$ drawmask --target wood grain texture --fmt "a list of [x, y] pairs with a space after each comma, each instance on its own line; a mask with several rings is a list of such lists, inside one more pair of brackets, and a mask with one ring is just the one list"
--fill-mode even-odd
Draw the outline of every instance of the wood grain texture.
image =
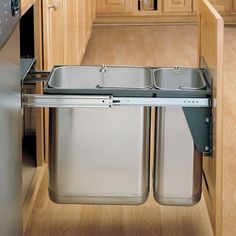
[[22, 16], [27, 12], [29, 8], [33, 6], [38, 0], [21, 0], [21, 14]]
[[174, 13], [181, 12], [191, 12], [192, 10], [192, 0], [185, 0], [187, 1], [181, 0], [166, 0], [164, 1], [163, 2], [163, 11], [166, 12], [170, 12]]
[[[38, 195], [31, 218], [25, 233], [25, 236], [79, 235], [88, 236], [98, 235], [103, 236], [109, 235], [118, 236], [136, 236], [140, 235], [145, 236], [160, 236], [213, 236], [212, 231], [205, 204], [204, 199], [197, 205], [193, 207], [164, 207], [157, 204], [154, 200], [151, 189], [149, 200], [143, 205], [139, 206], [98, 206], [76, 205], [58, 205], [51, 202], [48, 197], [47, 188], [47, 176], [45, 176]], [[197, 31], [195, 26], [136, 26], [110, 27], [95, 27], [83, 60], [83, 64], [104, 64], [158, 66], [173, 66], [177, 65], [188, 66], [197, 66], [197, 42]]]
[[65, 52], [64, 54], [65, 45], [64, 47], [65, 39], [64, 41], [65, 31], [64, 11], [65, 9], [64, 4], [64, 0], [59, 0], [57, 1], [58, 7], [56, 10], [52, 8], [50, 9], [49, 10], [48, 5], [52, 2], [48, 0], [44, 0], [43, 3], [43, 41], [44, 45], [43, 50], [44, 48], [44, 69], [49, 70], [56, 64], [64, 64], [65, 58]]
[[[42, 2], [43, 4], [43, 40], [44, 48], [43, 46], [44, 60], [44, 70], [51, 70], [54, 65], [65, 65], [80, 64], [92, 32], [92, 24], [95, 17], [95, 0], [80, 0], [76, 1], [72, 0], [61, 0], [57, 1], [58, 5], [58, 9], [49, 9], [48, 5], [54, 2], [50, 0], [46, 0]], [[49, 131], [48, 127], [49, 125], [48, 116], [49, 114], [48, 109], [44, 108], [45, 140], [45, 160], [47, 164], [48, 158], [48, 141]]]
[[[33, 5], [34, 9], [34, 50], [36, 62], [36, 69], [38, 70], [42, 70], [43, 68], [43, 42], [42, 21], [42, 7], [41, 0], [36, 0]], [[42, 108], [35, 108], [37, 109], [33, 109], [35, 116], [36, 139], [36, 153], [37, 167], [42, 166], [44, 162], [45, 155], [45, 151], [44, 149], [45, 145], [44, 132], [44, 109]], [[42, 94], [43, 92], [43, 84], [41, 83], [37, 83], [36, 86], [35, 93], [38, 94]]]
[[232, 3], [233, 0], [210, 0], [211, 3], [217, 11], [227, 13], [225, 12], [230, 12]]
[[32, 213], [32, 210], [34, 206], [35, 201], [37, 197], [40, 186], [46, 169], [46, 165], [44, 165], [40, 167], [37, 167], [31, 184], [27, 193], [25, 200], [23, 204], [23, 232], [25, 232], [28, 222]]
[[133, 0], [96, 0], [97, 2], [97, 13], [100, 14], [121, 14], [132, 14], [133, 10]]
[[224, 63], [223, 68], [224, 72], [223, 89], [223, 181], [222, 185], [223, 189], [222, 203], [223, 207], [222, 212], [222, 236], [231, 236], [236, 235], [236, 169], [236, 127], [236, 100], [235, 96], [236, 82], [236, 39], [236, 26], [231, 26], [226, 28], [225, 27], [224, 59]]
[[211, 159], [205, 158], [203, 162], [203, 169], [205, 178], [204, 193], [209, 214], [214, 232], [216, 236], [221, 235], [222, 229], [222, 175], [223, 167], [222, 169], [223, 149], [223, 70], [223, 47], [224, 27], [224, 23], [222, 18], [207, 0], [199, 0], [199, 6], [200, 20], [199, 25], [200, 29], [199, 42], [199, 63], [202, 57], [203, 57], [210, 70], [213, 77], [212, 84], [213, 107], [212, 111], [213, 121], [213, 153]]
[[[133, 10], [128, 13], [121, 9], [115, 13], [113, 10], [116, 6], [111, 4], [110, 8], [107, 8], [105, 12], [97, 12], [97, 16], [96, 21], [97, 24], [142, 24], [157, 24], [190, 23], [197, 23], [197, 18], [196, 16], [198, 0], [158, 0], [158, 9], [153, 11], [138, 11], [138, 0], [133, 0]], [[210, 0], [214, 7], [223, 15], [225, 22], [230, 23], [236, 23], [236, 4], [235, 0]], [[98, 8], [97, 9], [101, 8], [101, 2], [104, 0], [96, 0]], [[132, 1], [130, 0], [130, 4]]]
[[233, 0], [233, 4], [232, 9], [233, 12], [236, 12], [236, 0]]

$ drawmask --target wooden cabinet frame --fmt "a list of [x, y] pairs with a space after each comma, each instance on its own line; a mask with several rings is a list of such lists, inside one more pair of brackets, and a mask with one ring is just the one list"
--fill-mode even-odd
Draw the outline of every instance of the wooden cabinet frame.
[[108, 14], [112, 13], [115, 14], [132, 14], [133, 10], [134, 2], [133, 0], [97, 0], [97, 13], [100, 14]]
[[203, 187], [204, 195], [207, 207], [213, 230], [216, 236], [222, 235], [222, 170], [223, 148], [223, 75], [222, 67], [223, 61], [223, 50], [224, 22], [222, 18], [207, 0], [199, 0], [199, 17], [198, 48], [198, 52], [199, 66], [202, 66], [201, 61], [203, 57], [213, 77], [212, 81], [213, 99], [212, 103], [213, 137], [213, 153], [211, 158], [205, 157], [203, 165]]
[[[122, 12], [122, 10], [118, 11], [113, 10], [111, 7], [103, 11], [100, 8], [99, 3], [106, 0], [96, 0], [98, 9], [95, 23], [100, 24], [137, 24], [141, 23], [154, 24], [160, 24], [165, 23], [165, 24], [188, 23], [197, 23], [198, 0], [188, 0], [184, 1], [180, 0], [177, 1], [173, 0], [158, 0], [158, 9], [151, 11], [142, 11], [138, 10], [138, 0], [130, 0], [130, 3], [133, 2], [133, 7], [132, 11], [127, 11]], [[235, 23], [236, 21], [235, 15], [236, 11], [236, 0], [209, 0], [212, 4], [223, 16], [224, 20], [228, 23]]]
[[[44, 108], [38, 108], [34, 109], [35, 117], [36, 141], [36, 168], [34, 176], [28, 190], [25, 200], [23, 204], [23, 233], [25, 230], [28, 222], [33, 208], [33, 206], [37, 196], [41, 182], [43, 178], [46, 168], [44, 164], [45, 158], [45, 149], [44, 116]], [[24, 15], [29, 9], [32, 5], [34, 9], [34, 52], [37, 63], [36, 67], [39, 71], [43, 69], [43, 54], [42, 31], [42, 9], [41, 0], [21, 0], [21, 15]], [[35, 91], [37, 93], [42, 93], [43, 83], [37, 83]]]

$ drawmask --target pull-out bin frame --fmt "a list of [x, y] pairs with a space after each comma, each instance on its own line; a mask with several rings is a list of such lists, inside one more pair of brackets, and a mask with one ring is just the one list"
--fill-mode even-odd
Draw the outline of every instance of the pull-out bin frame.
[[33, 95], [23, 94], [22, 105], [25, 107], [46, 107], [71, 108], [98, 107], [102, 108], [107, 107], [125, 106], [168, 107], [182, 107], [189, 125], [189, 127], [197, 149], [199, 152], [210, 153], [212, 150], [212, 139], [211, 116], [211, 98], [177, 98], [167, 97], [163, 98], [131, 97], [124, 97], [102, 96], [88, 96], [84, 95], [80, 96], [72, 95]]
[[[149, 113], [144, 111], [153, 107], [163, 108], [174, 107], [182, 110], [191, 134], [195, 152], [199, 154], [194, 156], [194, 161], [199, 159], [198, 163], [201, 163], [202, 153], [210, 154], [212, 150], [212, 135], [211, 108], [212, 104], [211, 97], [211, 89], [208, 83], [206, 83], [207, 87], [202, 90], [184, 90], [180, 89], [176, 90], [161, 90], [153, 87], [141, 89], [136, 87], [134, 89], [128, 88], [114, 87], [104, 88], [100, 86], [93, 89], [68, 88], [62, 89], [53, 88], [47, 85], [44, 89], [44, 94], [40, 95], [22, 94], [22, 106], [31, 107], [49, 107], [51, 111], [51, 117], [57, 118], [56, 122], [63, 122], [59, 126], [55, 128], [56, 123], [51, 120], [51, 135], [55, 136], [59, 135], [57, 129], [61, 127], [66, 128], [62, 118], [58, 118], [65, 110], [71, 114], [78, 113], [78, 117], [88, 114], [91, 116], [91, 110], [104, 112], [107, 109], [111, 109], [111, 115], [115, 111], [120, 109], [122, 116], [126, 116], [125, 108], [130, 109], [139, 110], [145, 114]], [[140, 150], [144, 155], [139, 167], [141, 172], [139, 170], [137, 177], [139, 182], [133, 184], [137, 186], [142, 183], [133, 193], [135, 195], [126, 196], [121, 194], [121, 196], [109, 194], [109, 189], [107, 195], [96, 196], [95, 192], [91, 197], [89, 192], [80, 194], [80, 188], [83, 184], [79, 178], [77, 188], [73, 194], [73, 188], [68, 189], [66, 186], [71, 182], [76, 183], [74, 177], [70, 180], [71, 177], [64, 182], [65, 178], [59, 179], [63, 172], [58, 171], [63, 159], [65, 155], [60, 157], [57, 152], [63, 152], [63, 148], [55, 149], [51, 148], [54, 161], [51, 160], [50, 168], [50, 187], [49, 191], [52, 200], [59, 203], [81, 203], [104, 204], [138, 204], [142, 203], [146, 200], [148, 192], [148, 180], [149, 166], [146, 162], [150, 159], [147, 157], [149, 148], [149, 143], [148, 132], [138, 134], [141, 138], [144, 134], [144, 146]], [[168, 196], [160, 197], [161, 191], [157, 183], [161, 184], [165, 183], [160, 178], [165, 178], [166, 172], [158, 177], [160, 181], [156, 179], [161, 170], [159, 164], [156, 168], [155, 176], [154, 193], [157, 201], [164, 204], [191, 205], [199, 201], [201, 194], [201, 187], [199, 187], [201, 182], [201, 165], [197, 164], [196, 167], [194, 165], [190, 168], [198, 168], [197, 173], [192, 172], [195, 176], [198, 184], [197, 193], [196, 199], [185, 201], [180, 200], [169, 201]], [[59, 140], [56, 145], [63, 145], [63, 138], [50, 137], [51, 143], [55, 148], [55, 140]], [[149, 121], [145, 124], [144, 120], [151, 119], [149, 115], [144, 115], [145, 119], [140, 123], [147, 131], [150, 126]], [[83, 137], [79, 137], [75, 132], [76, 139], [80, 142]], [[204, 69], [202, 69], [203, 76], [208, 76]], [[156, 162], [162, 163], [157, 155]], [[124, 126], [120, 128], [118, 123], [117, 129], [121, 129], [125, 130]], [[125, 138], [131, 130], [123, 134]], [[99, 131], [93, 135], [103, 135]], [[100, 70], [101, 73], [106, 73], [106, 70]], [[101, 116], [100, 121], [107, 116]], [[117, 138], [111, 141], [117, 143]], [[75, 157], [74, 162], [79, 165]], [[158, 68], [150, 68], [150, 70], [155, 70]], [[118, 141], [118, 146], [123, 142]], [[95, 118], [97, 115], [92, 112]], [[67, 148], [71, 147], [68, 143]], [[111, 126], [112, 129], [117, 126]], [[72, 140], [75, 146], [77, 144]], [[145, 165], [144, 169], [140, 168]], [[93, 164], [91, 160], [89, 164]], [[122, 170], [119, 174], [122, 175]], [[85, 155], [82, 159], [87, 157]], [[106, 187], [102, 185], [101, 188]]]

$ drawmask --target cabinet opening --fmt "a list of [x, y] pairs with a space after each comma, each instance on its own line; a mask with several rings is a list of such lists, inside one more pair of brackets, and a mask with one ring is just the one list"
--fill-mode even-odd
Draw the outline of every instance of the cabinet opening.
[[[37, 164], [36, 151], [36, 142], [35, 119], [34, 120], [35, 113], [35, 109], [28, 108], [24, 108], [24, 111], [22, 127], [23, 131], [22, 134], [22, 178], [23, 194], [22, 198], [24, 202], [27, 197], [31, 184], [35, 174]], [[21, 17], [20, 24], [20, 45], [21, 67], [21, 78], [23, 79], [26, 73], [31, 69], [33, 60], [35, 56], [34, 47], [35, 49], [34, 38], [34, 8], [32, 7]], [[29, 93], [33, 93], [35, 89], [34, 87], [28, 87], [23, 89], [25, 94], [25, 92]]]
[[32, 6], [22, 17], [20, 21], [20, 48], [21, 58], [34, 58], [35, 55], [34, 50], [34, 9]]
[[141, 11], [153, 11], [158, 10], [158, 0], [138, 0], [138, 10]]

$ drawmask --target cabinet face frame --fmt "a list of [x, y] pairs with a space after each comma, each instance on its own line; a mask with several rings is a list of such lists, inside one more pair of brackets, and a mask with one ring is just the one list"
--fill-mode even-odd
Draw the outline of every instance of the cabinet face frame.
[[191, 13], [192, 11], [192, 0], [166, 0], [164, 1], [163, 2], [163, 12], [166, 13]]
[[222, 68], [223, 60], [223, 50], [224, 22], [222, 18], [211, 4], [206, 0], [199, 0], [198, 42], [198, 52], [199, 66], [202, 66], [201, 61], [202, 57], [203, 57], [213, 77], [212, 84], [213, 99], [212, 103], [213, 139], [213, 153], [211, 158], [204, 157], [203, 168], [203, 188], [205, 200], [207, 207], [213, 230], [216, 236], [222, 235], [222, 174], [223, 144], [223, 92], [223, 72]]
[[115, 13], [122, 14], [129, 14], [133, 13], [133, 8], [134, 4], [133, 0], [97, 0], [97, 13], [100, 14], [117, 14]]
[[232, 5], [232, 10], [235, 14], [236, 12], [236, 0], [233, 0]]
[[222, 12], [230, 12], [231, 10], [232, 0], [210, 0], [210, 2], [214, 7], [217, 11]]

